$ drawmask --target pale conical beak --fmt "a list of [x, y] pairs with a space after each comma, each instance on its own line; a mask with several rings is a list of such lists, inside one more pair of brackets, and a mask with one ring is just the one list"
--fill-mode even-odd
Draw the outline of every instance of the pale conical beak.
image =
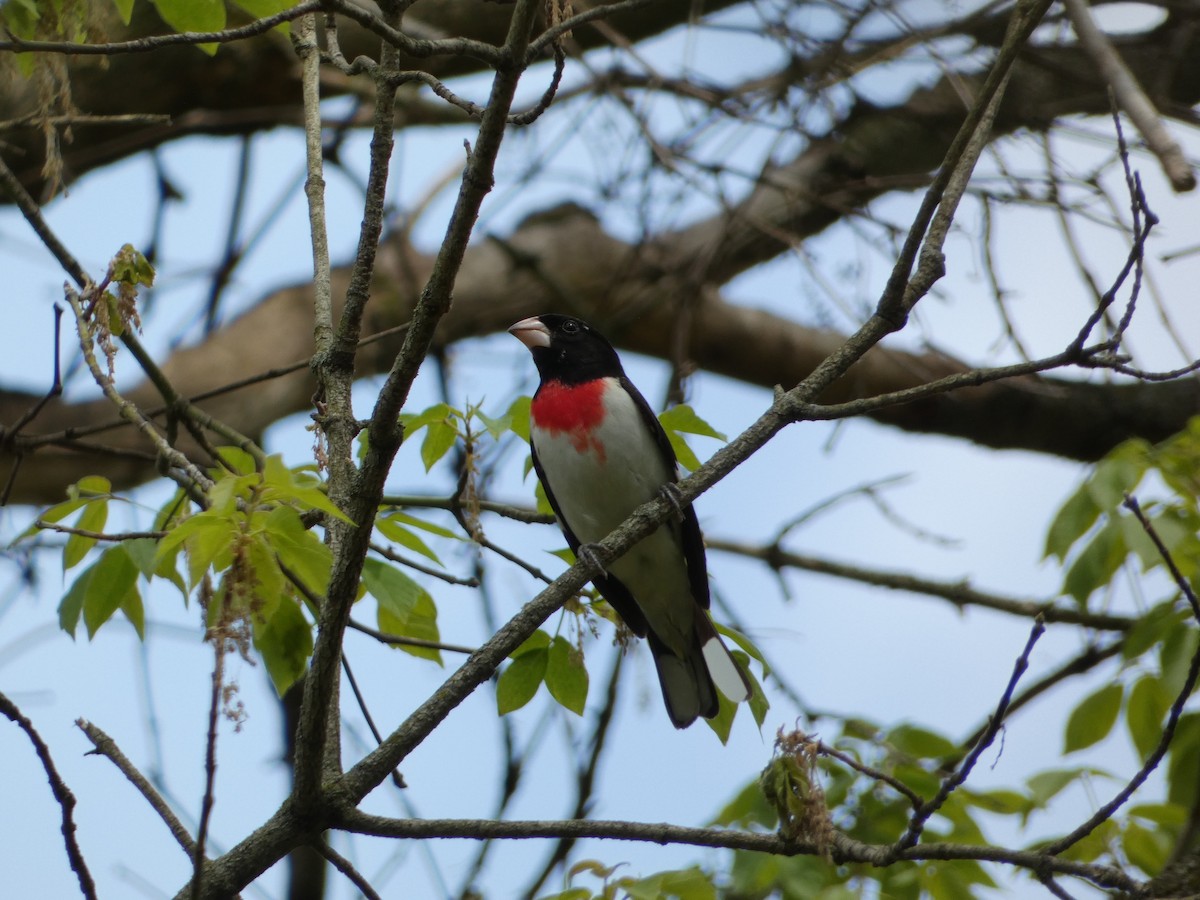
[[551, 346], [551, 337], [549, 329], [537, 316], [524, 319], [511, 326], [508, 331], [531, 350], [538, 347], [547, 348]]

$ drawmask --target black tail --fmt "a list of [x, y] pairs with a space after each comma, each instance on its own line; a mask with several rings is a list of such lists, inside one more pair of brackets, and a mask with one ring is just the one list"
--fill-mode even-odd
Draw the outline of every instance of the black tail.
[[666, 708], [674, 726], [679, 729], [687, 728], [699, 717], [711, 718], [717, 715], [719, 708], [717, 688], [735, 703], [746, 700], [751, 694], [750, 680], [725, 647], [706, 612], [697, 609], [697, 623], [693, 641], [685, 657], [676, 656], [651, 630], [647, 636], [655, 663]]

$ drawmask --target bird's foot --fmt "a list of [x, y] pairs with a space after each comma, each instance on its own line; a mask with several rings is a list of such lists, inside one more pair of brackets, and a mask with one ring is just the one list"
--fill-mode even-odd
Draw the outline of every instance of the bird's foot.
[[678, 486], [673, 482], [667, 482], [660, 486], [658, 493], [662, 497], [670, 504], [674, 511], [676, 519], [683, 522], [685, 505], [682, 499]]
[[590, 576], [604, 575], [605, 569], [602, 559], [603, 552], [599, 544], [584, 543], [574, 550], [576, 558], [588, 567]]

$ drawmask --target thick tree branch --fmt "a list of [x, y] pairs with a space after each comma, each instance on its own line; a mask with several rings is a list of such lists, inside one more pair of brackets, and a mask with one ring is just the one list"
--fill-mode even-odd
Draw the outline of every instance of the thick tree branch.
[[[621, 840], [720, 848], [784, 855], [819, 855], [819, 848], [810, 843], [789, 841], [779, 835], [711, 828], [692, 828], [661, 823], [598, 820], [516, 821], [435, 819], [393, 819], [348, 809], [338, 817], [337, 827], [357, 833], [402, 839], [589, 839]], [[1041, 870], [1081, 878], [1095, 885], [1137, 893], [1140, 884], [1113, 867], [1045, 857], [1036, 852], [988, 846], [933, 842], [906, 848], [895, 857], [899, 860], [972, 860], [1004, 863], [1036, 871]], [[836, 863], [858, 862], [879, 865], [888, 860], [891, 846], [866, 844], [835, 833], [831, 852]]]

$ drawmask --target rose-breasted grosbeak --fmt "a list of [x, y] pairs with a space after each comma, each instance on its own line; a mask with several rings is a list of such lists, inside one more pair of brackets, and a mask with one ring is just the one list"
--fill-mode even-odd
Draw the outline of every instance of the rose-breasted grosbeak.
[[[541, 380], [531, 404], [530, 440], [533, 464], [572, 551], [601, 540], [623, 522], [634, 509], [674, 484], [678, 476], [676, 457], [665, 432], [645, 399], [625, 376], [616, 351], [601, 334], [581, 320], [555, 313], [520, 320], [508, 330], [530, 349]], [[689, 504], [679, 520], [670, 520], [615, 561], [593, 583], [633, 632], [649, 640], [669, 716], [677, 728], [687, 727], [699, 716], [710, 718], [718, 713], [717, 689], [735, 703], [749, 698], [749, 680], [723, 644], [707, 611], [710, 601], [703, 541], [695, 512]]]

